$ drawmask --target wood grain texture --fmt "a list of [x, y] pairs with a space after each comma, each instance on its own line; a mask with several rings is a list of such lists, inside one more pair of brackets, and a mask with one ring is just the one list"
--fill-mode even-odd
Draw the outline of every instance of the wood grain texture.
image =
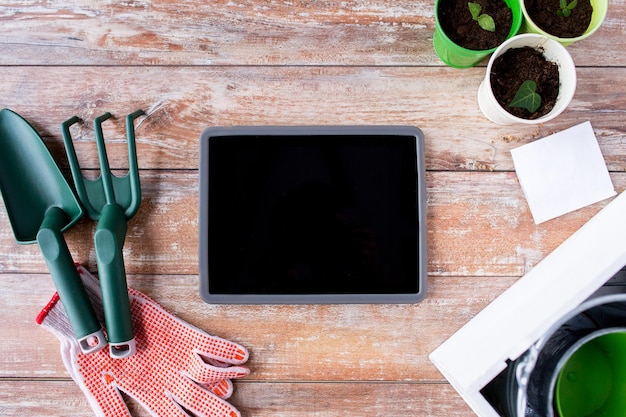
[[620, 172], [626, 170], [626, 148], [621, 144], [626, 130], [623, 122], [626, 106], [626, 96], [622, 88], [616, 88], [615, 80], [626, 79], [626, 68], [579, 68], [577, 92], [572, 103], [560, 117], [542, 126], [498, 126], [488, 121], [477, 106], [476, 91], [486, 73], [482, 68], [467, 69], [460, 78], [458, 70], [449, 68], [363, 67], [251, 67], [217, 68], [180, 67], [167, 68], [83, 67], [59, 69], [55, 67], [0, 67], [0, 107], [10, 107], [28, 119], [47, 141], [62, 166], [65, 160], [59, 124], [76, 114], [85, 121], [73, 129], [78, 153], [85, 168], [97, 167], [92, 120], [108, 110], [118, 118], [103, 124], [105, 136], [110, 142], [111, 164], [124, 168], [127, 160], [124, 140], [124, 116], [138, 108], [144, 109], [151, 116], [138, 124], [137, 133], [139, 164], [142, 169], [197, 169], [199, 156], [198, 138], [203, 129], [213, 126], [256, 125], [366, 125], [384, 124], [413, 125], [422, 128], [426, 138], [426, 163], [429, 170], [457, 171], [461, 170], [512, 171], [510, 149], [590, 119], [610, 170]]
[[[300, 65], [435, 66], [441, 64], [432, 47], [432, 34], [434, 30], [434, 2], [402, 0], [388, 2], [380, 0], [320, 1], [237, 1], [215, 0], [208, 2], [198, 0], [174, 1], [169, 0], [96, 3], [85, 0], [71, 1], [65, 0], [47, 4], [22, 0], [0, 4], [1, 36], [0, 65], [192, 65]], [[623, 66], [626, 60], [621, 51], [626, 50], [623, 19], [626, 7], [620, 0], [610, 0], [607, 21], [595, 36], [571, 47], [573, 56], [583, 66], [601, 62], [611, 66]]]
[[[415, 384], [405, 383], [391, 384], [369, 383], [350, 384], [340, 383], [293, 383], [281, 382], [271, 383], [237, 382], [235, 386], [235, 392], [230, 401], [237, 407], [244, 416], [253, 417], [279, 416], [284, 417], [295, 417], [302, 416], [305, 409], [311, 415], [326, 417], [338, 417], [348, 415], [374, 415], [394, 417], [403, 417], [409, 415], [425, 417], [438, 417], [442, 415], [453, 417], [469, 417], [474, 415], [466, 404], [459, 398], [448, 384]], [[29, 415], [56, 417], [66, 416], [85, 417], [94, 415], [78, 388], [70, 380], [56, 380], [52, 381], [8, 381], [0, 382], [0, 408], [3, 412], [3, 416], [10, 417]], [[131, 400], [127, 400], [134, 417], [147, 417], [151, 415]], [[14, 394], [20, 392], [37, 392], [36, 402], [30, 397]]]
[[[281, 1], [136, 0], [121, 2], [15, 0], [0, 2], [0, 106], [14, 109], [33, 124], [67, 174], [59, 124], [75, 114], [85, 121], [71, 130], [86, 177], [98, 175], [92, 120], [108, 110], [116, 117], [103, 125], [111, 162], [119, 174], [128, 166], [123, 117], [139, 107], [149, 113], [136, 124], [143, 199], [139, 213], [131, 220], [124, 252], [129, 284], [151, 296], [178, 317], [210, 333], [244, 344], [250, 351], [250, 376], [236, 383], [232, 401], [245, 417], [373, 416], [468, 417], [474, 415], [428, 359], [428, 354], [528, 271], [609, 202], [604, 201], [535, 226], [515, 173], [509, 151], [516, 147], [590, 119], [617, 192], [626, 190], [626, 88], [621, 80], [626, 79], [626, 6], [622, 0], [610, 0], [607, 20], [595, 35], [568, 48], [577, 66], [578, 89], [569, 108], [555, 120], [540, 126], [496, 126], [483, 117], [476, 102], [477, 89], [485, 74], [485, 64], [462, 71], [444, 66], [433, 51], [434, 1], [413, 0]], [[425, 132], [428, 233], [428, 297], [417, 305], [207, 305], [198, 295], [198, 137], [206, 127], [245, 125], [378, 125], [416, 125]], [[54, 290], [37, 245], [18, 246], [13, 239], [4, 204], [0, 203], [0, 398], [0, 415], [93, 416], [82, 393], [69, 377], [60, 358], [58, 341], [33, 321]], [[65, 235], [74, 259], [96, 270], [92, 239], [94, 223], [84, 218]], [[134, 415], [149, 415], [134, 404]]]

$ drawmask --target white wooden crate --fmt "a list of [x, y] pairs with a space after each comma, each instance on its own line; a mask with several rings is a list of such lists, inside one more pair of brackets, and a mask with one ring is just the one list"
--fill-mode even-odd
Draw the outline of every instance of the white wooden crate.
[[432, 361], [479, 417], [501, 417], [485, 398], [480, 391], [507, 367], [507, 360], [515, 360], [522, 354], [564, 316], [590, 296], [616, 274], [626, 263], [626, 192], [623, 192], [524, 276], [429, 355]]

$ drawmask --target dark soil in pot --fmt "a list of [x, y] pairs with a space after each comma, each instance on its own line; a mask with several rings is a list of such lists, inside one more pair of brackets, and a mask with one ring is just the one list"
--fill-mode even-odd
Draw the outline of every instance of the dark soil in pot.
[[[491, 70], [490, 79], [492, 90], [496, 99], [505, 110], [517, 117], [532, 120], [544, 116], [552, 110], [558, 96], [560, 84], [558, 65], [545, 59], [542, 51], [531, 47], [509, 49], [494, 60]], [[541, 96], [542, 102], [540, 107], [534, 113], [530, 113], [527, 109], [509, 106], [520, 87], [527, 80], [533, 80], [537, 85], [537, 93]]]
[[511, 10], [503, 0], [472, 0], [472, 2], [480, 4], [482, 8], [482, 13], [491, 16], [495, 23], [495, 31], [491, 32], [481, 28], [476, 20], [474, 20], [469, 10], [467, 0], [440, 0], [438, 7], [438, 16], [440, 25], [447, 36], [456, 44], [467, 49], [474, 50], [486, 50], [494, 48], [498, 46], [505, 41], [511, 29], [513, 19]]
[[[573, 38], [583, 35], [589, 27], [593, 11], [590, 0], [577, 0], [577, 4], [571, 11], [569, 16], [562, 16], [562, 13], [558, 13], [561, 9], [560, 4], [560, 0], [524, 0], [526, 10], [529, 16], [535, 24], [547, 33], [560, 38]], [[568, 5], [573, 0], [567, 0]]]

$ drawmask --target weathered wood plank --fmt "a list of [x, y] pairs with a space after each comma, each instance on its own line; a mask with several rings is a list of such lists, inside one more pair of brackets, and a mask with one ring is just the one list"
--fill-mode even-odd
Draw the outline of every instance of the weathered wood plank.
[[[535, 225], [514, 172], [436, 172], [428, 172], [426, 178], [427, 184], [429, 273], [433, 275], [468, 276], [521, 276], [581, 226], [610, 200], [604, 201], [539, 225]], [[124, 250], [126, 268], [129, 273], [150, 274], [198, 274], [198, 180], [196, 171], [142, 171], [143, 201], [138, 213], [130, 222]], [[34, 272], [47, 272], [37, 244], [16, 246], [10, 227], [4, 206], [0, 205], [0, 273]], [[95, 224], [88, 219], [84, 219], [64, 235], [75, 260], [95, 268], [95, 255], [92, 240]], [[626, 189], [626, 175], [616, 172], [612, 177], [617, 191]]]
[[[346, 415], [439, 417], [443, 415], [453, 417], [469, 417], [473, 415], [469, 408], [448, 384], [411, 384], [407, 383], [389, 384], [365, 383], [273, 383], [236, 382], [234, 395], [229, 401], [246, 417], [265, 417], [269, 415], [285, 417], [297, 417], [307, 415], [330, 417], [341, 417]], [[30, 415], [35, 416], [62, 416], [89, 417], [94, 415], [78, 387], [70, 380], [56, 380], [52, 381], [0, 381], [0, 409], [6, 417]], [[145, 410], [130, 402], [133, 417], [150, 416]]]
[[[534, 223], [515, 173], [504, 173], [497, 175], [486, 173], [468, 173], [464, 176], [451, 173], [434, 173], [428, 178], [432, 178], [432, 185], [428, 186], [429, 272], [434, 275], [451, 275], [522, 276], [587, 221], [609, 200], [596, 204], [539, 225]], [[615, 183], [621, 185], [621, 175], [615, 178]]]
[[[430, 277], [428, 297], [420, 303], [413, 305], [211, 305], [202, 302], [198, 294], [198, 280], [196, 276], [177, 275], [130, 276], [128, 284], [149, 295], [178, 317], [210, 333], [242, 344], [250, 350], [250, 381], [387, 381], [446, 382], [428, 359], [428, 354], [514, 282], [517, 277]], [[67, 375], [62, 363], [56, 338], [35, 324], [34, 319], [55, 291], [48, 275], [2, 274], [0, 278], [0, 330], [3, 336], [0, 340], [0, 378], [62, 378]]]
[[[74, 1], [58, 1], [47, 5], [36, 2], [20, 1], [3, 2], [0, 6], [0, 65], [331, 65], [443, 65], [432, 49], [432, 36], [434, 29], [434, 7], [432, 2], [402, 0], [391, 3], [378, 0], [334, 2], [325, 1], [237, 2], [218, 0], [208, 3], [200, 1], [175, 2], [170, 0], [100, 3], [78, 0]], [[625, 65], [626, 57], [620, 52], [626, 49], [623, 24], [626, 8], [621, 1], [611, 0], [605, 25], [591, 38], [570, 48], [579, 65], [593, 65], [599, 61], [609, 65]]]
[[385, 416], [404, 417], [408, 416], [433, 417], [447, 416], [456, 417], [470, 417], [475, 415], [456, 392], [447, 384], [372, 384], [368, 383], [358, 384], [333, 383], [315, 384], [269, 384], [268, 388], [260, 384], [241, 383], [236, 385], [235, 392], [232, 401], [241, 411], [244, 416], [265, 416], [269, 414], [277, 416], [294, 417], [304, 415], [317, 415], [325, 417], [342, 417], [347, 415], [362, 416]]
[[79, 156], [86, 168], [97, 167], [92, 121], [107, 110], [118, 118], [104, 123], [105, 137], [110, 140], [111, 164], [124, 167], [127, 161], [123, 117], [138, 108], [144, 108], [151, 116], [137, 126], [139, 165], [144, 169], [194, 169], [198, 167], [199, 150], [198, 139], [203, 128], [224, 125], [364, 125], [383, 124], [415, 125], [422, 129], [426, 137], [426, 163], [429, 170], [462, 170], [509, 171], [513, 169], [509, 150], [522, 144], [591, 119], [610, 170], [619, 172], [626, 168], [626, 149], [623, 145], [626, 129], [623, 122], [626, 105], [626, 87], [614, 80], [626, 79], [626, 68], [580, 68], [578, 76], [578, 90], [569, 108], [558, 118], [542, 126], [498, 126], [488, 121], [480, 111], [476, 99], [477, 89], [484, 75], [484, 67], [462, 71], [445, 68], [366, 68], [316, 67], [294, 68], [271, 67], [169, 68], [160, 67], [118, 68], [89, 67], [85, 68], [0, 67], [0, 107], [9, 107], [26, 117], [47, 141], [61, 164], [65, 161], [59, 124], [73, 115], [82, 117], [86, 123], [73, 129]]

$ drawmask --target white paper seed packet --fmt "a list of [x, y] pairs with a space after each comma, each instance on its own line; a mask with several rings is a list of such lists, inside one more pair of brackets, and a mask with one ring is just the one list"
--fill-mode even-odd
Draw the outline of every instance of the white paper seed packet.
[[616, 195], [609, 173], [590, 122], [586, 122], [517, 148], [511, 151], [516, 172], [534, 220], [538, 224], [567, 213]]

